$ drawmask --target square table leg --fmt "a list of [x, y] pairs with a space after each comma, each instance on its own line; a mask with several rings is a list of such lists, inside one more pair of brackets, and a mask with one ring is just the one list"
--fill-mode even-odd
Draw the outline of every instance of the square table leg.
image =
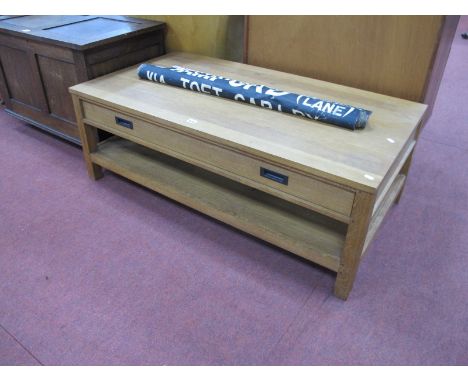
[[400, 169], [400, 174], [401, 174], [405, 175], [405, 179], [403, 185], [400, 190], [395, 200], [395, 203], [398, 204], [406, 185], [407, 179], [407, 177], [411, 164], [414, 151], [414, 148], [413, 150], [406, 160], [401, 170]]
[[97, 180], [103, 177], [103, 171], [101, 167], [92, 162], [90, 154], [91, 153], [97, 150], [98, 139], [97, 128], [83, 123], [83, 118], [80, 100], [76, 96], [72, 96], [75, 112], [77, 119], [77, 123], [82, 146], [83, 155], [85, 160], [89, 177], [94, 180]]
[[355, 197], [351, 214], [351, 220], [349, 224], [341, 257], [340, 264], [335, 284], [334, 292], [336, 296], [344, 300], [347, 299], [352, 288], [359, 265], [371, 218], [375, 199], [375, 195], [364, 192], [357, 191]]

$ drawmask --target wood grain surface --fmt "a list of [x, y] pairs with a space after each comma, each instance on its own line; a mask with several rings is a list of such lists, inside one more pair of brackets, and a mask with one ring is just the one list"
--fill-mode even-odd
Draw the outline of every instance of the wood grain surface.
[[135, 66], [70, 88], [71, 92], [106, 106], [118, 107], [121, 111], [150, 122], [223, 145], [281, 165], [335, 183], [368, 191], [375, 192], [412, 135], [425, 110], [425, 105], [352, 88], [248, 65], [184, 53], [172, 53], [150, 61], [164, 66], [179, 65], [252, 83], [259, 83], [279, 89], [337, 101], [368, 109], [373, 112], [366, 129], [359, 131], [352, 131], [305, 119], [182, 89], [138, 79]]
[[438, 45], [440, 32], [444, 22], [444, 16], [248, 16], [247, 63], [293, 73], [415, 101], [423, 102], [427, 79], [431, 70]]

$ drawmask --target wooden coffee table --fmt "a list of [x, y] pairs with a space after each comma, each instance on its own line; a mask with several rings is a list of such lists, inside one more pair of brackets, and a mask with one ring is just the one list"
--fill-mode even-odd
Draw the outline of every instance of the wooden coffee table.
[[[337, 272], [335, 295], [345, 300], [351, 291], [360, 260], [392, 204], [399, 199], [404, 186], [416, 140], [419, 123], [426, 109], [425, 105], [356, 89], [248, 65], [184, 53], [172, 53], [150, 61], [165, 66], [178, 65], [247, 82], [263, 84], [279, 89], [341, 102], [374, 111], [365, 130], [353, 131], [216, 97], [138, 79], [136, 66], [71, 87], [88, 173], [93, 180], [103, 176], [102, 168], [112, 171], [237, 228]], [[113, 133], [114, 137], [98, 144], [97, 129]]]

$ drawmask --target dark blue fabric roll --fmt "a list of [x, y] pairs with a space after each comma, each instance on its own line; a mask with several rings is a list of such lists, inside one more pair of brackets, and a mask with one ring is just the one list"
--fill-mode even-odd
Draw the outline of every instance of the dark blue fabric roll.
[[251, 104], [281, 112], [288, 113], [353, 130], [364, 128], [371, 112], [363, 109], [335, 102], [274, 89], [263, 85], [251, 84], [211, 74], [188, 69], [178, 66], [166, 67], [147, 64], [142, 64], [138, 69], [138, 74], [140, 78], [147, 80], [179, 87], [190, 90]]

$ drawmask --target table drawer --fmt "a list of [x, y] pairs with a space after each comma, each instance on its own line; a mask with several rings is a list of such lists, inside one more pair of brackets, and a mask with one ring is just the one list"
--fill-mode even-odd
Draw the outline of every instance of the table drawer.
[[255, 182], [261, 190], [275, 194], [282, 194], [291, 195], [304, 201], [327, 209], [344, 216], [349, 216], [351, 211], [354, 198], [354, 193], [345, 189], [323, 182], [318, 179], [292, 171], [287, 169], [224, 147], [212, 142], [208, 142], [139, 119], [132, 116], [83, 101], [83, 117], [91, 123], [95, 122], [98, 126], [105, 126], [107, 130], [113, 132], [117, 135], [135, 137], [159, 147], [181, 154], [186, 158], [194, 158], [194, 163], [201, 162], [206, 164], [214, 171], [237, 180], [241, 177]]

